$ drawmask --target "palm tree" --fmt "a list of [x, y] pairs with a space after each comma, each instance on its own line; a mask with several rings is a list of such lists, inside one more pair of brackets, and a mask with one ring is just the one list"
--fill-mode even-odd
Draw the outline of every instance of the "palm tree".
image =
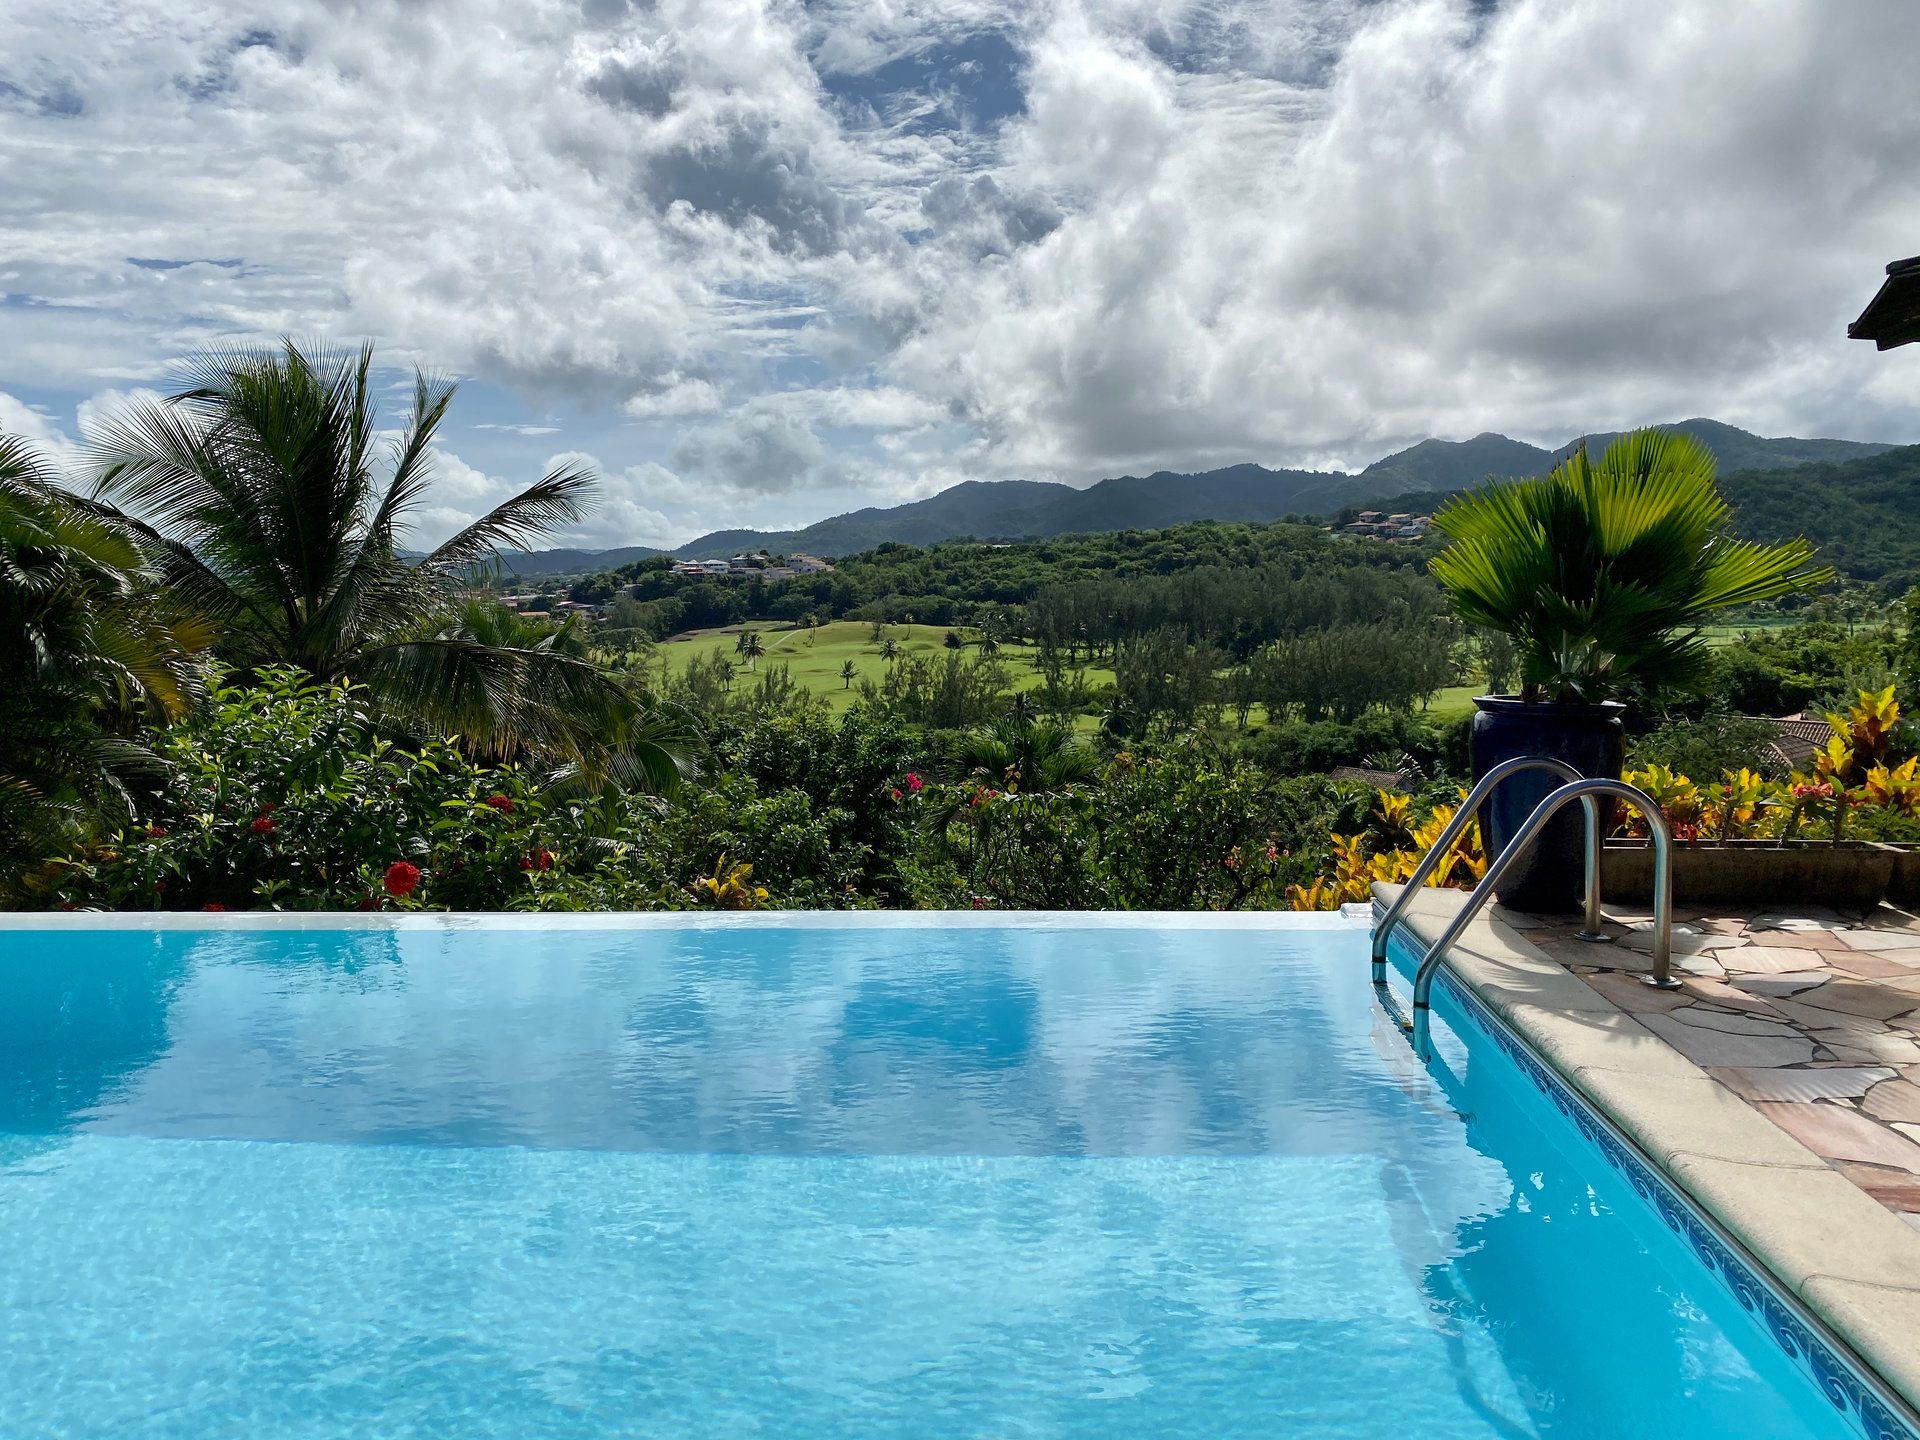
[[898, 641], [889, 635], [881, 642], [880, 651], [882, 658], [890, 662], [900, 655], [901, 648]]
[[749, 668], [753, 668], [757, 659], [765, 653], [765, 644], [759, 632], [752, 630], [743, 630], [736, 641], [736, 652], [740, 654], [747, 660]]
[[1025, 793], [1054, 790], [1089, 780], [1098, 773], [1101, 763], [1098, 754], [1076, 737], [1070, 727], [1053, 720], [1018, 714], [998, 718], [988, 726], [972, 732], [959, 744], [954, 757], [961, 768], [971, 773], [983, 773], [990, 782]]
[[990, 658], [996, 656], [1000, 649], [1000, 642], [991, 629], [983, 630], [978, 645], [979, 653], [984, 657]]
[[[667, 793], [695, 769], [702, 736], [688, 712], [637, 687], [628, 690], [629, 703], [600, 714], [603, 773], [583, 772], [583, 778], [609, 780], [624, 788]], [[472, 597], [453, 618], [447, 633], [494, 648], [589, 662], [589, 635], [577, 612], [557, 622], [545, 616], [515, 612], [484, 597]], [[573, 685], [582, 675], [593, 676], [594, 692], [600, 687], [591, 663], [579, 665], [535, 665], [528, 670], [526, 702], [564, 716], [587, 712], [599, 703], [598, 693], [576, 696]]]
[[843, 690], [849, 688], [853, 680], [857, 678], [858, 672], [856, 665], [850, 659], [844, 662], [839, 673], [843, 683]]
[[[1070, 727], [1052, 719], [1038, 719], [1018, 710], [966, 735], [954, 749], [956, 766], [985, 784], [1013, 793], [1038, 794], [1092, 781], [1099, 775], [1102, 762], [1096, 751], [1076, 737]], [[932, 833], [941, 837], [970, 802], [971, 796], [957, 787], [948, 801], [928, 818]]]
[[1804, 539], [1764, 546], [1731, 537], [1731, 511], [1715, 487], [1715, 461], [1704, 445], [1678, 432], [1650, 430], [1622, 436], [1594, 463], [1583, 447], [1544, 478], [1492, 486], [1456, 499], [1436, 514], [1433, 524], [1453, 541], [1429, 566], [1463, 620], [1513, 638], [1523, 699], [1602, 700], [1627, 688], [1680, 689], [1698, 682], [1710, 653], [1700, 627], [1715, 611], [1789, 594], [1833, 578]]
[[210, 350], [186, 363], [183, 387], [164, 401], [134, 401], [109, 417], [96, 438], [97, 495], [140, 516], [159, 569], [174, 593], [224, 629], [223, 653], [238, 665], [292, 664], [321, 680], [362, 684], [394, 722], [459, 735], [476, 749], [502, 754], [527, 749], [600, 770], [612, 765], [614, 739], [641, 723], [639, 694], [582, 655], [547, 646], [488, 642], [462, 606], [470, 581], [505, 548], [525, 548], [580, 518], [598, 482], [586, 468], [561, 466], [416, 559], [402, 552], [407, 524], [419, 514], [432, 483], [432, 441], [455, 391], [451, 383], [415, 370], [409, 411], [387, 447], [370, 380], [374, 351], [303, 350], [289, 339], [277, 347]]
[[194, 657], [210, 642], [211, 630], [171, 606], [158, 588], [133, 527], [59, 486], [48, 466], [21, 441], [0, 435], [0, 734], [0, 874], [69, 844], [99, 810], [127, 812], [128, 784], [155, 769], [152, 757], [131, 738], [140, 722], [167, 722], [180, 716], [199, 687], [200, 669]]

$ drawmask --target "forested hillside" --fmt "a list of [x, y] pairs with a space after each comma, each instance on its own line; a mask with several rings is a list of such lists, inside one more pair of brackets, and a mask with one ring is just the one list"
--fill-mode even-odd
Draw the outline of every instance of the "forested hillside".
[[[790, 531], [722, 530], [692, 540], [673, 553], [684, 558], [724, 557], [747, 551], [802, 552], [838, 558], [893, 543], [925, 546], [956, 539], [1007, 540], [1162, 528], [1209, 520], [1259, 522], [1327, 516], [1351, 507], [1417, 491], [1421, 509], [1431, 508], [1431, 492], [1450, 492], [1492, 479], [1542, 474], [1581, 442], [1575, 441], [1553, 451], [1489, 432], [1468, 441], [1427, 440], [1382, 459], [1360, 472], [1287, 470], [1244, 464], [1191, 475], [1166, 471], [1107, 479], [1085, 488], [1033, 481], [964, 482], [929, 498], [891, 507], [870, 507]], [[1723, 473], [1835, 462], [1881, 453], [1887, 446], [1852, 441], [1762, 437], [1713, 420], [1694, 419], [1668, 427], [1694, 435], [1714, 450]], [[604, 571], [653, 552], [630, 548], [594, 556], [570, 550], [504, 556], [509, 573], [524, 577]], [[1596, 450], [1615, 437], [1604, 433], [1586, 438]]]
[[[1748, 538], [1767, 542], [1802, 534], [1818, 547], [1822, 558], [1851, 579], [1885, 584], [1901, 592], [1920, 579], [1920, 446], [1894, 448], [1839, 463], [1809, 463], [1786, 468], [1721, 472], [1720, 487], [1735, 510], [1737, 531]], [[1397, 494], [1376, 503], [1391, 509], [1425, 513], [1444, 503], [1448, 494], [1428, 489]], [[1356, 507], [1348, 507], [1341, 518], [1349, 517]]]

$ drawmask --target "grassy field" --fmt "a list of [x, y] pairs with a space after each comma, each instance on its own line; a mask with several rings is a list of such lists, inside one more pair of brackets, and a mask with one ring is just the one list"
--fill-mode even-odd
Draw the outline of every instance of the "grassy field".
[[[672, 672], [683, 668], [691, 657], [719, 654], [740, 664], [742, 676], [750, 674], [735, 647], [742, 628], [759, 631], [766, 649], [758, 666], [786, 664], [796, 682], [824, 697], [836, 712], [851, 706], [859, 679], [882, 680], [887, 667], [867, 621], [826, 623], [813, 636], [802, 626], [767, 621], [692, 632], [671, 639], [657, 646], [656, 666], [663, 660]], [[908, 653], [944, 657], [946, 627], [902, 624], [886, 626], [886, 634]], [[1034, 688], [1041, 683], [1032, 647], [1004, 644], [997, 657], [1007, 666], [1015, 690]], [[1473, 696], [1485, 688], [1477, 684], [1445, 688], [1435, 695], [1428, 713], [1438, 720], [1471, 713]], [[1089, 668], [1086, 682], [1095, 687], [1113, 682], [1111, 669]], [[850, 660], [857, 674], [852, 686], [844, 684], [840, 670]], [[1254, 723], [1264, 723], [1263, 709], [1257, 708], [1251, 717]], [[1089, 728], [1096, 724], [1092, 717], [1082, 717]], [[978, 653], [969, 645], [967, 655]]]
[[[882, 680], [888, 667], [878, 644], [871, 640], [871, 623], [843, 621], [822, 625], [812, 634], [803, 626], [764, 622], [693, 632], [670, 639], [657, 647], [657, 656], [676, 672], [695, 656], [720, 654], [743, 666], [735, 647], [742, 628], [759, 631], [766, 649], [757, 666], [787, 664], [795, 681], [825, 698], [838, 711], [851, 705], [859, 679]], [[944, 657], [947, 626], [887, 625], [885, 633], [907, 653]], [[1032, 647], [1005, 644], [997, 655], [1009, 672], [1014, 690], [1032, 689], [1041, 683]], [[1091, 687], [1112, 683], [1111, 670], [1089, 668], [1086, 680]], [[842, 667], [851, 660], [857, 673], [851, 687], [842, 680]], [[965, 653], [970, 656], [978, 652], [970, 645]]]

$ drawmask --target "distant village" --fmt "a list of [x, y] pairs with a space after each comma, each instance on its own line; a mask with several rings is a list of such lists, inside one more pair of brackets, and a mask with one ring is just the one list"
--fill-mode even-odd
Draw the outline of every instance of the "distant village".
[[[764, 551], [753, 554], [741, 554], [725, 560], [680, 560], [673, 563], [668, 573], [686, 578], [749, 580], [776, 583], [835, 570], [831, 563], [812, 554], [796, 553], [779, 559]], [[604, 617], [609, 601], [579, 601], [566, 596], [564, 582], [557, 581], [540, 590], [498, 595], [498, 602], [508, 609], [564, 616], [578, 614], [595, 620]]]
[[765, 552], [749, 555], [737, 555], [727, 560], [685, 560], [677, 562], [671, 567], [671, 574], [693, 577], [730, 577], [757, 578], [763, 581], [789, 580], [800, 576], [831, 571], [834, 567], [824, 559], [806, 553], [796, 553], [779, 562]]
[[1431, 523], [1431, 516], [1401, 512], [1387, 513], [1376, 510], [1366, 510], [1358, 513], [1355, 519], [1341, 528], [1342, 533], [1361, 538], [1394, 542], [1420, 541], [1426, 537]]

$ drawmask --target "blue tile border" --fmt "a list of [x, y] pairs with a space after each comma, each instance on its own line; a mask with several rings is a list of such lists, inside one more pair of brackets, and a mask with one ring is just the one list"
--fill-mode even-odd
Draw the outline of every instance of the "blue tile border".
[[1848, 1423], [1868, 1440], [1920, 1440], [1920, 1422], [1881, 1380], [1876, 1379], [1750, 1255], [1672, 1182], [1630, 1140], [1563, 1080], [1559, 1073], [1461, 981], [1442, 966], [1437, 975], [1438, 984], [1628, 1183], [1748, 1313], [1761, 1321], [1765, 1331], [1793, 1365], [1808, 1377]]

